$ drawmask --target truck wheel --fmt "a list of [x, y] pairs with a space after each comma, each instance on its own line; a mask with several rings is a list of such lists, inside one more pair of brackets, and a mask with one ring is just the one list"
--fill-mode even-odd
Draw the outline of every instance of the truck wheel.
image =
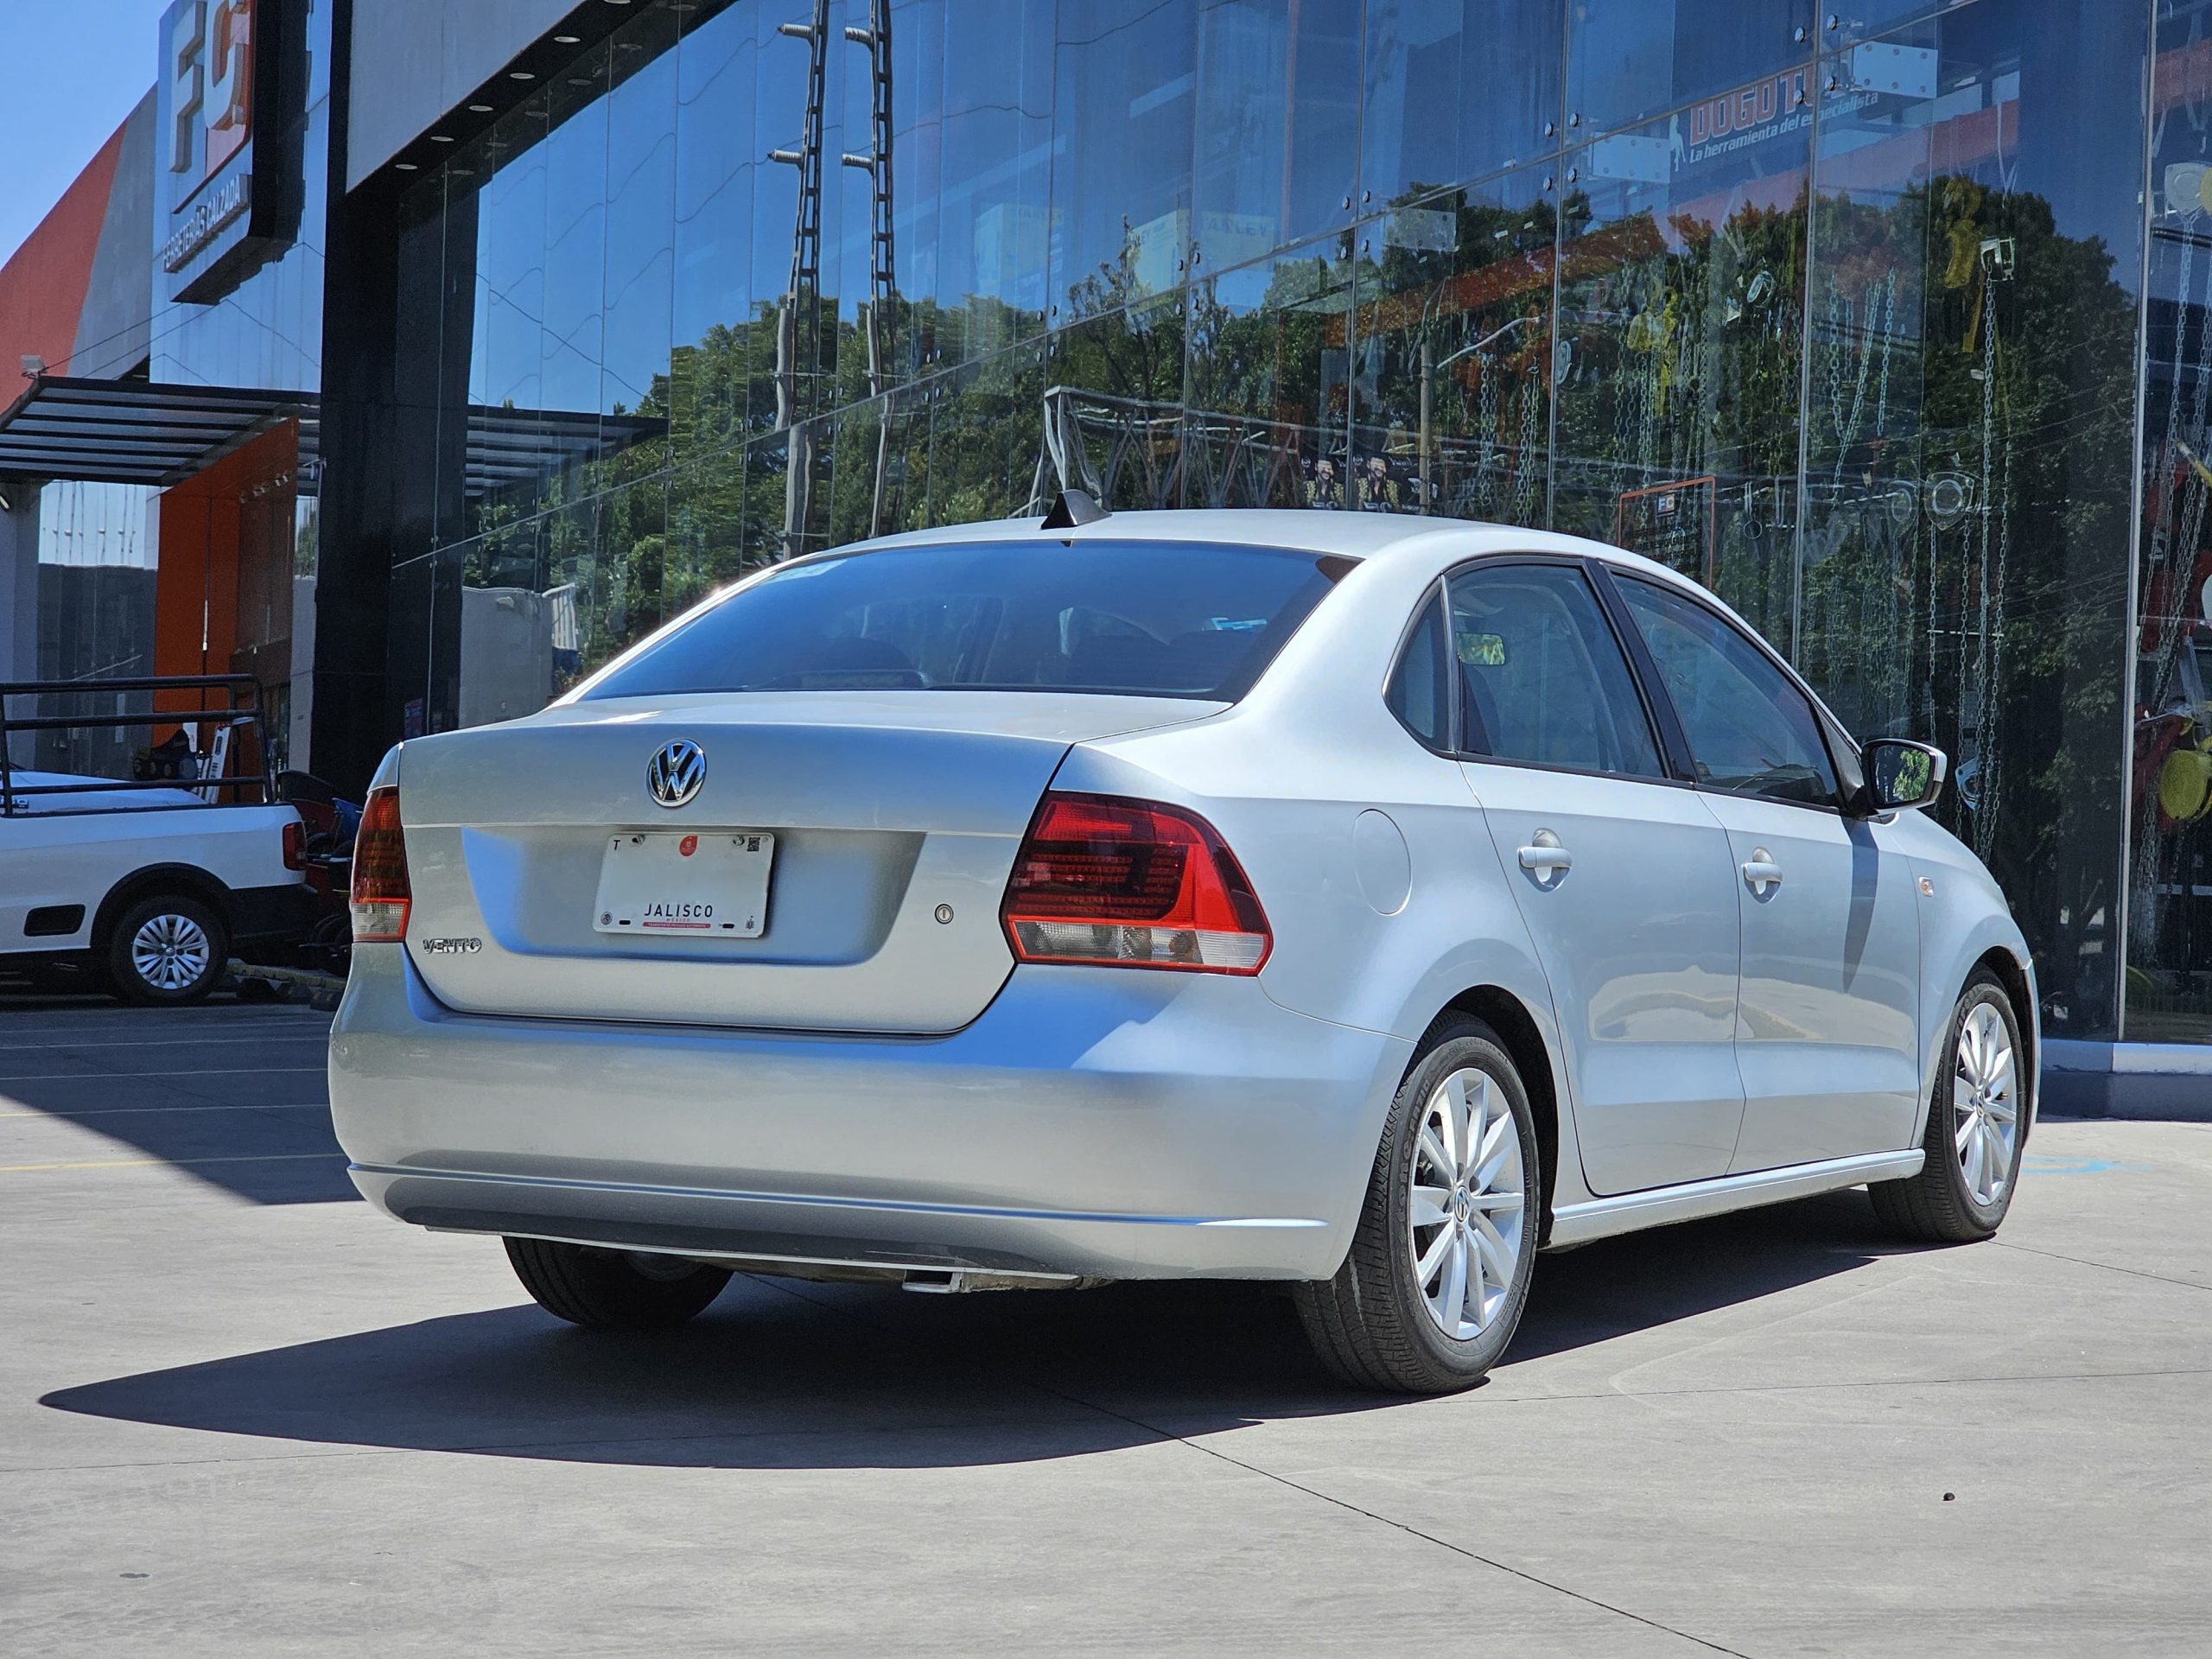
[[203, 999], [218, 982], [227, 960], [228, 938], [222, 921], [206, 903], [179, 894], [158, 894], [135, 902], [118, 918], [110, 938], [106, 963], [111, 988], [124, 1001], [143, 1005], [177, 1005]]

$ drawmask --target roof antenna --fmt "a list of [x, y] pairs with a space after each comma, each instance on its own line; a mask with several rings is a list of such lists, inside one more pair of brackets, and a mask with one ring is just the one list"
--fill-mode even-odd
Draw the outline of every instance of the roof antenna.
[[1047, 531], [1069, 529], [1101, 521], [1109, 516], [1109, 510], [1103, 506], [1088, 492], [1075, 488], [1068, 488], [1062, 491], [1042, 520], [1040, 529]]

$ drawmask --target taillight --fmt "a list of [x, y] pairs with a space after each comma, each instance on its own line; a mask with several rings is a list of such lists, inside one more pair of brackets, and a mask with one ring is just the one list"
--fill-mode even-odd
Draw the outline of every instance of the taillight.
[[359, 829], [352, 867], [351, 907], [353, 940], [357, 943], [397, 942], [404, 938], [411, 901], [397, 787], [385, 785], [371, 791]]
[[282, 861], [284, 868], [293, 871], [304, 871], [306, 868], [304, 824], [296, 818], [282, 825]]
[[1024, 962], [1077, 963], [1243, 975], [1257, 974], [1272, 946], [1266, 915], [1241, 867], [1215, 830], [1198, 815], [1164, 804], [1109, 798], [1054, 793], [1046, 796], [1019, 853], [1001, 910], [1014, 954]]

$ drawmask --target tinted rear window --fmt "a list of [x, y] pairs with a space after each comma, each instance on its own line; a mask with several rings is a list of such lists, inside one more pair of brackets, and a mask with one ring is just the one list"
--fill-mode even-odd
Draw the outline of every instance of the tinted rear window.
[[887, 549], [794, 564], [710, 607], [594, 686], [591, 699], [715, 691], [959, 690], [1083, 691], [1231, 701], [1242, 696], [1351, 562], [1304, 552], [1200, 543], [1064, 543], [1042, 537], [1032, 541]]

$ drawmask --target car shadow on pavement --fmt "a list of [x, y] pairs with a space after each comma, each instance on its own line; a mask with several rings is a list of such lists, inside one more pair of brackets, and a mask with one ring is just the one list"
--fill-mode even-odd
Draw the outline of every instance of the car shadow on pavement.
[[[42, 1399], [52, 1408], [111, 1419], [285, 1440], [641, 1465], [767, 1468], [971, 1466], [1066, 1458], [1286, 1418], [1355, 1413], [1397, 1402], [1337, 1387], [1309, 1357], [1288, 1297], [1235, 1284], [1122, 1285], [1089, 1292], [923, 1296], [874, 1287], [739, 1280], [704, 1317], [677, 1332], [628, 1337], [576, 1332], [529, 1305], [458, 1314], [61, 1389]], [[1540, 1262], [1535, 1297], [1505, 1366], [1775, 1294], [1863, 1265], [1874, 1234], [1862, 1196], [1841, 1195], [1591, 1247]]]

